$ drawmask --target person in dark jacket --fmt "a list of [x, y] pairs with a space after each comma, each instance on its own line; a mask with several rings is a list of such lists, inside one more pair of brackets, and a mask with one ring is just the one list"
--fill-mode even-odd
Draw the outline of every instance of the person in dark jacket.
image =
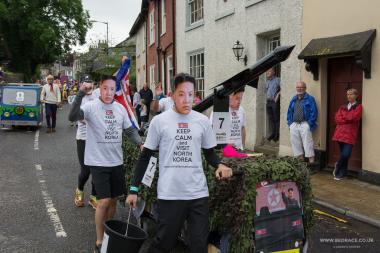
[[151, 89], [149, 87], [147, 83], [144, 83], [144, 85], [142, 89], [139, 92], [141, 99], [144, 99], [145, 103], [146, 101], [147, 109], [147, 117], [149, 120], [150, 109], [150, 105], [153, 99], [153, 93]]
[[335, 115], [335, 119], [336, 127], [333, 137], [333, 141], [337, 141], [340, 148], [340, 156], [339, 160], [335, 163], [335, 167], [333, 173], [335, 180], [340, 180], [347, 176], [348, 161], [350, 157], [352, 150], [353, 146], [357, 140], [362, 114], [362, 105], [358, 101], [358, 91], [355, 89], [348, 89], [347, 92], [347, 97], [348, 103], [341, 106], [338, 110]]
[[312, 136], [312, 131], [316, 129], [317, 125], [316, 121], [317, 121], [318, 112], [316, 103], [314, 97], [306, 92], [306, 85], [304, 81], [299, 81], [296, 85], [296, 89], [297, 93], [291, 100], [289, 106], [287, 114], [287, 122], [289, 126], [290, 130], [290, 139], [294, 156], [298, 157], [302, 160], [304, 159], [304, 155], [309, 161], [310, 165], [314, 165], [315, 161], [314, 144]]

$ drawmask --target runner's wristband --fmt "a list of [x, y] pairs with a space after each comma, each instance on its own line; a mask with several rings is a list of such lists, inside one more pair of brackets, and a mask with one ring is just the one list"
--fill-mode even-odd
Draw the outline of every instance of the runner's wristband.
[[131, 186], [129, 192], [133, 194], [137, 194], [139, 190], [139, 187], [133, 186]]

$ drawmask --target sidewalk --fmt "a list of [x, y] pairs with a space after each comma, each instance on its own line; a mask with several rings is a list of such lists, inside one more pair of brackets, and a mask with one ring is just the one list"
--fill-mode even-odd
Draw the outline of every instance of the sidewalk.
[[378, 186], [364, 182], [354, 178], [350, 178], [339, 181], [335, 181], [331, 173], [327, 171], [321, 171], [311, 176], [311, 182], [313, 187], [314, 201], [316, 203], [332, 209], [346, 215], [364, 222], [380, 227], [380, 186]]

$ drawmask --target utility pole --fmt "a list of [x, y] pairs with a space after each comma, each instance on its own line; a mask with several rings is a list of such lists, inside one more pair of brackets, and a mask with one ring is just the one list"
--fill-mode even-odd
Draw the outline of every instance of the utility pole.
[[108, 64], [109, 52], [109, 31], [108, 22], [101, 21], [95, 20], [90, 20], [91, 23], [101, 23], [106, 25], [106, 68], [108, 68]]

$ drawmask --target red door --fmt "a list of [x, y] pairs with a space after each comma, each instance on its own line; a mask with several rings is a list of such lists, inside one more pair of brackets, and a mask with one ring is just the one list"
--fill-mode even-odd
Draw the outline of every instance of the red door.
[[[354, 58], [351, 57], [347, 58], [339, 58], [329, 59], [328, 64], [329, 83], [328, 85], [329, 89], [328, 102], [329, 100], [328, 111], [328, 166], [334, 166], [334, 164], [339, 158], [340, 151], [337, 143], [332, 141], [332, 137], [335, 129], [335, 123], [334, 118], [336, 112], [340, 106], [347, 103], [346, 94], [346, 89], [354, 88], [358, 90], [359, 94], [359, 98], [361, 101], [362, 89], [363, 72], [355, 63]], [[348, 166], [350, 171], [351, 170], [357, 171], [362, 169], [362, 145], [361, 126], [356, 145], [354, 146]]]

